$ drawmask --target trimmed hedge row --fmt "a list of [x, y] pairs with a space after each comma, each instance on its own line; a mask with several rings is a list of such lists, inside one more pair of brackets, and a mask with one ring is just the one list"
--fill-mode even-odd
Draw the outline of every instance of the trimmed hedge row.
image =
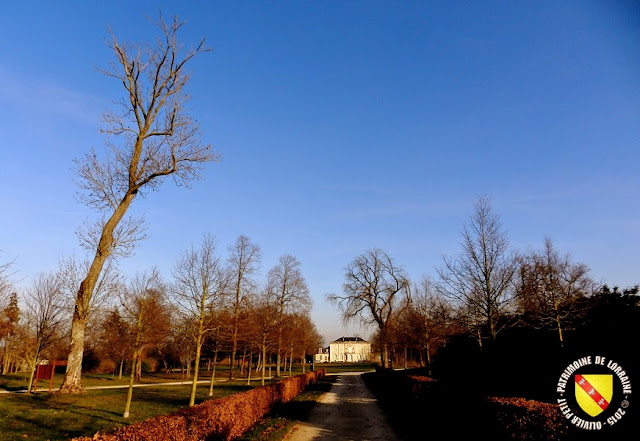
[[569, 428], [566, 420], [559, 411], [559, 405], [520, 398], [511, 398], [491, 397], [487, 399], [490, 410], [490, 414], [494, 415], [499, 425], [508, 435], [509, 439], [522, 441], [539, 440], [563, 440], [568, 436]]
[[182, 409], [170, 414], [151, 418], [119, 429], [109, 434], [96, 433], [93, 437], [83, 437], [75, 438], [71, 441], [194, 441], [233, 440], [241, 435], [279, 404], [287, 402], [302, 392], [307, 385], [315, 383], [325, 375], [325, 369], [321, 369], [284, 379], [278, 382], [255, 388], [245, 392], [207, 401], [195, 406]]

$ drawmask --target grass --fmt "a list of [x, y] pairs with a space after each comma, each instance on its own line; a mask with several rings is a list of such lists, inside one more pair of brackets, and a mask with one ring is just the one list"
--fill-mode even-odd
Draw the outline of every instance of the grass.
[[[134, 388], [130, 419], [122, 418], [126, 397], [127, 389], [108, 389], [90, 390], [83, 394], [72, 395], [42, 392], [36, 394], [14, 393], [0, 395], [0, 431], [2, 440], [12, 441], [25, 439], [39, 441], [52, 440], [65, 440], [78, 436], [91, 436], [97, 432], [110, 432], [120, 427], [155, 416], [172, 412], [188, 405], [190, 390], [190, 385], [166, 386]], [[215, 383], [213, 399], [240, 392], [261, 385], [258, 380], [247, 387], [246, 380]], [[198, 385], [196, 404], [208, 399], [208, 385]]]
[[[97, 432], [105, 433], [151, 417], [172, 412], [188, 405], [190, 384], [171, 386], [138, 387], [134, 389], [130, 419], [122, 419], [127, 389], [89, 389], [86, 393], [73, 395], [39, 392], [35, 394], [17, 393], [0, 393], [0, 438], [7, 441], [24, 440], [46, 441], [65, 440], [78, 436], [91, 436]], [[291, 402], [283, 406], [256, 426], [254, 433], [260, 434], [246, 440], [278, 440], [291, 430], [296, 421], [304, 420], [317, 400], [328, 388], [333, 380], [330, 376], [320, 381]], [[228, 369], [217, 368], [213, 399], [246, 390], [261, 385], [257, 376], [248, 387], [245, 378], [228, 382]], [[83, 384], [85, 388], [128, 384], [128, 377], [124, 376], [121, 380], [109, 374], [83, 374]], [[0, 391], [24, 392], [27, 386], [28, 376], [23, 373], [0, 376]], [[373, 370], [373, 364], [361, 363], [325, 363], [315, 365], [316, 368], [324, 368], [330, 373]], [[144, 373], [140, 385], [189, 380], [179, 373]], [[208, 384], [199, 384], [197, 391], [196, 404], [208, 399]], [[63, 382], [63, 373], [55, 375], [53, 386], [55, 392]], [[39, 390], [48, 389], [49, 381], [39, 380]], [[199, 380], [210, 379], [211, 372], [201, 371]], [[301, 373], [301, 365], [293, 365], [292, 376]], [[288, 369], [282, 376], [288, 376]], [[275, 376], [275, 366], [271, 372]]]
[[[83, 373], [82, 380], [83, 387], [117, 386], [115, 385], [128, 385], [129, 381], [129, 375], [123, 375], [121, 379], [110, 374], [99, 374]], [[0, 376], [0, 391], [4, 390], [11, 391], [26, 391], [29, 377], [28, 373], [19, 373]], [[166, 373], [161, 371], [156, 373], [143, 373], [141, 381], [136, 384], [146, 384], [185, 381], [191, 380], [179, 372]], [[53, 388], [56, 391], [62, 384], [64, 376], [63, 371], [54, 375]], [[223, 380], [228, 378], [228, 369], [222, 370], [218, 368], [216, 372], [216, 381]], [[210, 379], [211, 371], [201, 370], [199, 374], [199, 380], [205, 380]], [[39, 380], [38, 385], [38, 390], [48, 389], [49, 385], [49, 380]]]
[[319, 363], [315, 364], [315, 368], [319, 369], [322, 368], [326, 369], [326, 374], [337, 374], [347, 372], [365, 372], [374, 371], [374, 367], [376, 363], [365, 362], [353, 363], [345, 363], [339, 362], [337, 363]]

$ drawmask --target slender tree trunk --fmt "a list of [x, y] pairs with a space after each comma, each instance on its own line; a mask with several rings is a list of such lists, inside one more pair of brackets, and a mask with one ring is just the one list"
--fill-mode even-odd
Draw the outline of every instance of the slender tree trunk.
[[133, 351], [132, 365], [131, 372], [129, 381], [129, 385], [126, 402], [123, 418], [128, 418], [130, 414], [130, 408], [132, 399], [133, 387], [135, 376], [135, 367], [137, 363], [138, 353], [137, 349]]
[[563, 348], [564, 346], [563, 332], [562, 329], [560, 316], [556, 313], [556, 322], [558, 331], [560, 347]]
[[218, 349], [216, 349], [214, 353], [213, 369], [212, 376], [214, 379], [215, 380], [216, 371], [217, 365], [217, 359]]
[[292, 343], [290, 350], [289, 370], [289, 377], [293, 376], [292, 375], [293, 354], [293, 345]]
[[248, 368], [247, 385], [250, 385], [251, 377], [251, 367], [252, 355], [253, 357], [252, 351], [250, 351], [249, 358]]
[[283, 364], [282, 371], [285, 372], [287, 371], [287, 358], [285, 355], [283, 358]]
[[138, 383], [139, 382], [141, 381], [142, 371], [142, 348], [143, 347], [139, 348], [139, 352], [138, 359], [136, 365], [136, 375], [135, 379]]
[[213, 367], [213, 371], [211, 377], [209, 392], [209, 396], [213, 396], [213, 390], [215, 379], [216, 371], [217, 359], [217, 355], [218, 351], [217, 348], [214, 354]]
[[246, 345], [245, 344], [243, 351], [241, 369], [240, 376], [243, 376], [244, 374], [244, 370], [245, 362], [247, 351]]
[[276, 376], [280, 378], [281, 372], [281, 362], [282, 340], [282, 334], [283, 328], [282, 324], [279, 325], [278, 336], [277, 350], [276, 365]]
[[239, 313], [240, 291], [241, 277], [239, 274], [236, 284], [236, 297], [234, 305], [234, 319], [233, 323], [232, 344], [232, 349], [229, 379], [230, 381], [233, 377], [233, 370], [236, 356], [238, 337], [238, 325]]
[[121, 359], [119, 368], [119, 372], [118, 379], [121, 380], [122, 378], [123, 371], [123, 367], [124, 359]]
[[32, 387], [36, 370], [37, 368], [37, 356], [36, 356], [31, 364], [30, 375], [30, 377], [28, 383], [28, 393], [33, 393], [37, 392], [35, 390], [32, 392]]
[[406, 371], [407, 368], [407, 346], [405, 343], [403, 350], [403, 366]]
[[265, 365], [264, 360], [266, 360], [266, 336], [263, 336], [262, 349], [262, 356], [263, 360], [262, 371], [261, 385], [264, 386], [265, 384]]
[[189, 403], [190, 408], [195, 404], [195, 398], [197, 386], [200, 356], [201, 352], [202, 340], [202, 332], [197, 336], [196, 345], [196, 352], [195, 359], [194, 372], [191, 389], [191, 393]]
[[303, 351], [302, 356], [301, 362], [302, 368], [302, 373], [305, 373], [305, 365], [306, 359], [305, 361], [306, 355], [306, 351]]

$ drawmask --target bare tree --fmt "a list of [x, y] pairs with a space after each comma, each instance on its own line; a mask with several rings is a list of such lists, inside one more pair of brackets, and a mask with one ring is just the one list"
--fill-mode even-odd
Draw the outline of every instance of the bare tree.
[[41, 274], [37, 276], [25, 297], [25, 321], [29, 334], [27, 355], [30, 367], [30, 377], [27, 391], [31, 392], [36, 367], [42, 360], [43, 353], [48, 348], [60, 337], [60, 332], [64, 317], [63, 297], [60, 288], [59, 280], [56, 274]]
[[437, 288], [446, 296], [468, 312], [469, 322], [477, 333], [479, 343], [482, 344], [483, 331], [488, 332], [491, 339], [495, 340], [497, 334], [501, 328], [500, 319], [513, 302], [511, 284], [516, 266], [514, 255], [510, 252], [507, 234], [503, 231], [498, 215], [493, 211], [489, 198], [481, 197], [474, 203], [474, 211], [470, 218], [469, 223], [464, 225], [462, 231], [462, 249], [459, 255], [453, 258], [444, 257], [444, 266], [436, 270], [440, 280]]
[[441, 344], [443, 344], [446, 337], [446, 329], [450, 314], [448, 305], [444, 299], [437, 294], [433, 280], [427, 276], [423, 276], [412, 290], [411, 305], [409, 312], [411, 319], [408, 324], [411, 330], [417, 332], [416, 336], [423, 353], [426, 366], [429, 374], [431, 374], [432, 355], [435, 349]]
[[233, 378], [234, 368], [238, 343], [238, 336], [240, 312], [242, 302], [245, 296], [254, 288], [254, 284], [250, 278], [258, 270], [261, 259], [261, 252], [259, 246], [253, 243], [247, 236], [241, 235], [236, 240], [234, 246], [229, 248], [230, 254], [228, 261], [230, 276], [230, 282], [232, 291], [231, 300], [232, 317], [231, 318], [231, 354], [229, 379]]
[[267, 277], [267, 288], [278, 307], [278, 337], [276, 351], [276, 374], [279, 378], [281, 374], [281, 362], [282, 358], [284, 321], [287, 313], [309, 310], [312, 303], [306, 283], [300, 269], [300, 263], [294, 256], [286, 254], [280, 257], [279, 263], [270, 270]]
[[174, 289], [174, 297], [182, 314], [192, 319], [194, 326], [191, 334], [195, 344], [195, 365], [189, 406], [194, 406], [197, 383], [201, 350], [206, 337], [220, 325], [215, 310], [221, 308], [227, 285], [227, 278], [221, 260], [217, 254], [216, 240], [211, 236], [205, 236], [198, 250], [192, 248], [181, 257], [177, 263], [173, 273], [176, 283]]
[[130, 253], [135, 242], [143, 237], [142, 220], [124, 217], [135, 198], [146, 191], [156, 189], [170, 175], [178, 185], [187, 185], [198, 176], [204, 163], [218, 160], [217, 155], [212, 154], [209, 146], [202, 143], [200, 126], [185, 112], [185, 103], [188, 97], [185, 88], [191, 78], [185, 67], [198, 54], [207, 51], [203, 39], [193, 48], [185, 50], [179, 41], [178, 34], [184, 23], [176, 18], [167, 23], [160, 17], [158, 26], [162, 34], [154, 46], [123, 46], [113, 34], [109, 46], [116, 58], [105, 74], [124, 85], [124, 98], [119, 102], [122, 110], [104, 115], [104, 133], [108, 135], [107, 149], [103, 154], [92, 150], [83, 158], [76, 161], [79, 186], [82, 192], [78, 199], [103, 214], [100, 220], [81, 234], [81, 242], [95, 252], [88, 270], [77, 291], [72, 327], [70, 350], [62, 392], [81, 392], [81, 371], [85, 329], [95, 286], [106, 261], [113, 255]]
[[141, 365], [143, 350], [146, 345], [153, 343], [158, 333], [167, 333], [169, 327], [168, 312], [162, 301], [165, 295], [165, 289], [156, 268], [149, 273], [141, 273], [136, 275], [121, 292], [121, 303], [125, 320], [129, 323], [131, 340], [132, 360], [128, 394], [123, 417], [129, 418], [134, 381], [139, 378], [138, 366]]
[[564, 331], [578, 318], [587, 311], [580, 308], [580, 300], [595, 291], [595, 284], [588, 276], [589, 269], [586, 265], [573, 263], [568, 255], [561, 256], [554, 247], [551, 238], [545, 237], [543, 251], [533, 251], [520, 259], [516, 288], [518, 303], [528, 321], [535, 327], [557, 330], [560, 347], [564, 347]]
[[[267, 359], [267, 355], [272, 349], [275, 340], [274, 331], [279, 337], [280, 311], [280, 305], [277, 298], [268, 285], [261, 293], [250, 300], [246, 302], [249, 318], [249, 339], [250, 347], [254, 342], [261, 350], [261, 384], [265, 385]], [[249, 365], [249, 371], [252, 366]]]
[[395, 308], [399, 303], [400, 297], [409, 295], [409, 280], [403, 268], [396, 265], [392, 258], [384, 251], [377, 249], [371, 249], [354, 259], [345, 269], [345, 282], [343, 286], [344, 295], [331, 294], [326, 297], [330, 302], [337, 305], [341, 311], [344, 322], [349, 323], [356, 318], [366, 325], [373, 324], [377, 326], [380, 336], [380, 349], [381, 365], [384, 369], [388, 366], [389, 354], [388, 338], [395, 312]]

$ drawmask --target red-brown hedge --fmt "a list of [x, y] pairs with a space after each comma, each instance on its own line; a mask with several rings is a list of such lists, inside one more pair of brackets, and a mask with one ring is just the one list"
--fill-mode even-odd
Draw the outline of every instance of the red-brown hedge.
[[230, 441], [240, 436], [274, 408], [276, 404], [285, 403], [304, 391], [307, 385], [315, 383], [325, 375], [325, 368], [288, 378], [281, 381], [240, 393], [217, 399], [209, 400], [193, 407], [185, 408], [170, 414], [151, 418], [119, 429], [110, 434], [96, 434], [92, 437], [83, 437], [75, 438], [71, 441], [186, 441], [219, 440]]
[[565, 418], [560, 414], [557, 404], [546, 403], [522, 398], [508, 398], [490, 397], [487, 401], [500, 426], [508, 435], [509, 439], [522, 441], [537, 440], [561, 440], [566, 438], [569, 429]]

